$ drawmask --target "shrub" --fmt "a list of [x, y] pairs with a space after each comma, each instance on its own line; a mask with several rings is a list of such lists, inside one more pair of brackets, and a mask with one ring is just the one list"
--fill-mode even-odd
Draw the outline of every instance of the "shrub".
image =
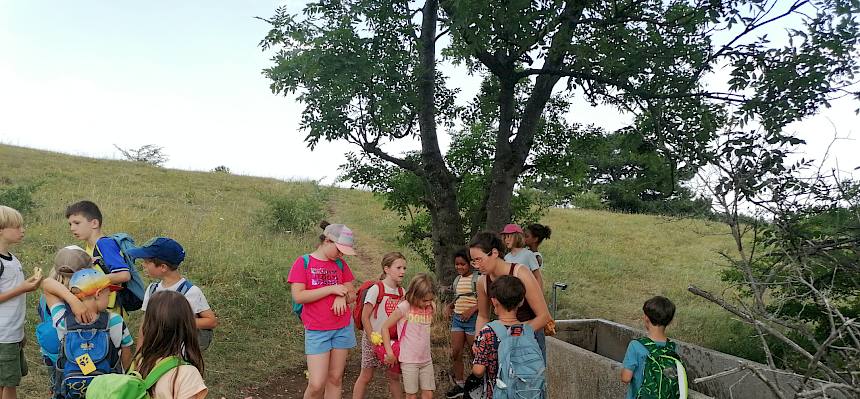
[[118, 149], [126, 159], [130, 161], [139, 162], [155, 166], [161, 166], [168, 161], [168, 157], [164, 152], [164, 148], [153, 144], [148, 144], [136, 149], [130, 148], [128, 149], [124, 149], [116, 145], [113, 146]]
[[13, 208], [24, 214], [26, 214], [37, 206], [37, 204], [33, 198], [33, 195], [42, 183], [29, 183], [8, 187], [0, 188], [0, 205], [5, 205]]
[[600, 194], [593, 191], [586, 191], [573, 196], [572, 205], [578, 208], [589, 209], [595, 209], [599, 210], [607, 208], [606, 207]]
[[260, 222], [270, 230], [279, 233], [305, 233], [327, 216], [324, 207], [327, 196], [318, 189], [314, 192], [301, 194], [281, 195], [264, 195], [262, 198], [266, 205], [260, 216]]
[[221, 165], [216, 167], [212, 170], [212, 172], [229, 174], [231, 173], [230, 169], [226, 166], [225, 165]]

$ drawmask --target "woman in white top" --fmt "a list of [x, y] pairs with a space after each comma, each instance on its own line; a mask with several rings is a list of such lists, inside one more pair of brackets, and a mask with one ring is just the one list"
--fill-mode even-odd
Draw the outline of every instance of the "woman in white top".
[[160, 360], [173, 356], [180, 358], [184, 363], [163, 375], [152, 388], [150, 394], [155, 399], [201, 399], [206, 397], [208, 390], [202, 378], [204, 364], [199, 344], [194, 314], [187, 299], [179, 292], [166, 290], [154, 293], [150, 298], [141, 328], [141, 341], [133, 362], [133, 368], [145, 378]]
[[501, 236], [508, 251], [504, 257], [504, 261], [514, 264], [521, 264], [527, 266], [532, 272], [540, 287], [544, 287], [539, 263], [534, 253], [529, 249], [525, 247], [524, 233], [521, 227], [516, 224], [507, 224], [501, 232]]

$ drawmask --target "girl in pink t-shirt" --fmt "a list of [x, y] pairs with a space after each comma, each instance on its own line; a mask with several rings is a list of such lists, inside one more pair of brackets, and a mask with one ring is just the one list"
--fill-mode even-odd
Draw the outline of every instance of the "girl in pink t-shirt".
[[[381, 331], [386, 352], [385, 363], [390, 365], [400, 362], [402, 372], [404, 389], [407, 399], [415, 399], [420, 389], [422, 399], [432, 399], [435, 388], [435, 375], [431, 357], [431, 333], [430, 328], [436, 310], [434, 282], [431, 276], [425, 273], [419, 273], [411, 281], [405, 295], [406, 301], [400, 303], [382, 326]], [[389, 328], [397, 324], [400, 353], [396, 358], [392, 348]]]
[[343, 255], [354, 255], [352, 231], [344, 225], [322, 222], [320, 227], [324, 228], [318, 248], [307, 256], [299, 257], [293, 264], [288, 278], [294, 303], [302, 304], [301, 318], [305, 329], [305, 350], [309, 374], [309, 382], [303, 398], [342, 397], [342, 381], [348, 352], [356, 343], [349, 304], [355, 301], [355, 290], [352, 284], [354, 277], [347, 264], [341, 259]]

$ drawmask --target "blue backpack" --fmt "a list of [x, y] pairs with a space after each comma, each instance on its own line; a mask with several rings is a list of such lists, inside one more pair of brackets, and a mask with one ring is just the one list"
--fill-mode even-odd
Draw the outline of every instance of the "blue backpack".
[[61, 343], [48, 306], [44, 294], [39, 299], [37, 306], [37, 312], [40, 321], [35, 329], [35, 335], [46, 365], [53, 366], [56, 364], [60, 353]]
[[498, 348], [498, 371], [493, 392], [493, 399], [538, 399], [542, 397], [542, 393], [545, 389], [545, 365], [542, 353], [538, 343], [534, 336], [534, 330], [527, 324], [523, 324], [522, 334], [518, 336], [512, 336], [506, 326], [497, 320], [488, 324], [493, 330], [500, 342]]
[[[135, 247], [135, 242], [127, 233], [117, 233], [104, 237], [114, 240], [120, 249], [120, 253], [128, 269], [131, 276], [130, 280], [122, 284], [124, 289], [117, 291], [117, 297], [122, 307], [127, 311], [133, 311], [141, 309], [145, 291], [145, 286], [142, 278], [136, 268], [134, 260], [126, 254], [128, 250]], [[102, 263], [97, 263], [105, 274], [110, 273]]]
[[86, 325], [80, 324], [76, 321], [73, 312], [67, 311], [65, 317], [67, 332], [63, 339], [60, 353], [55, 368], [55, 374], [54, 399], [84, 399], [90, 382], [94, 377], [99, 375], [122, 372], [120, 362], [119, 349], [114, 346], [111, 340], [109, 332], [109, 322], [110, 314], [105, 311], [101, 312], [96, 322]]
[[[297, 303], [293, 300], [292, 308], [293, 312], [301, 319], [301, 315], [303, 307], [303, 304]], [[305, 253], [302, 257], [304, 269], [308, 268], [310, 261], [310, 255]], [[340, 270], [344, 269], [343, 261], [339, 258], [335, 260], [335, 261]]]

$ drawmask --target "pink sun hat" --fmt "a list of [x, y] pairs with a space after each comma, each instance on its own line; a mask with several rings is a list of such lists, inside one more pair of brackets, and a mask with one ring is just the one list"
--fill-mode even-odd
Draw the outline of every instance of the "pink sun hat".
[[354, 245], [353, 231], [343, 224], [330, 224], [324, 230], [324, 236], [333, 242], [342, 253], [348, 255], [355, 255], [356, 253], [353, 247]]
[[523, 234], [523, 230], [522, 229], [519, 225], [515, 224], [508, 224], [506, 225], [505, 225], [501, 233], [502, 234], [511, 234], [518, 233]]

